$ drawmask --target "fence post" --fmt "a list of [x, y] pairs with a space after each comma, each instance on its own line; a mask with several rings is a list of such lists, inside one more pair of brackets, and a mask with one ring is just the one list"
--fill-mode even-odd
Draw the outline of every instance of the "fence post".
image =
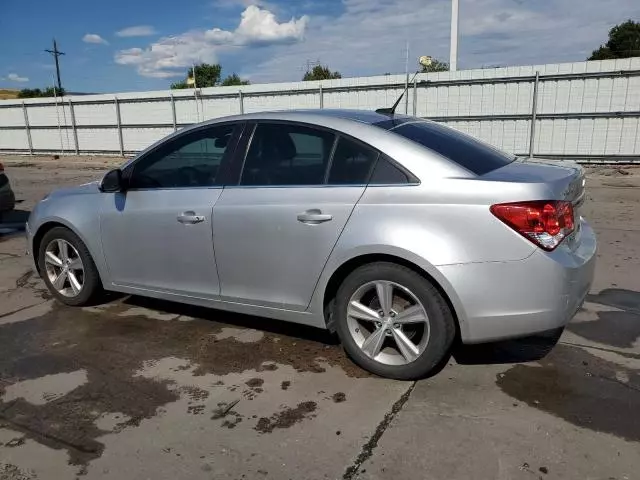
[[124, 151], [121, 120], [120, 106], [117, 97], [114, 97], [114, 102], [116, 111], [116, 115], [118, 135], [119, 143], [120, 155], [124, 157]]
[[323, 93], [323, 89], [322, 85], [319, 85], [319, 108], [322, 109], [324, 108]]
[[177, 131], [177, 119], [176, 114], [175, 99], [173, 94], [170, 94], [170, 98], [172, 113], [172, 118], [173, 128], [174, 132]]
[[78, 139], [76, 122], [74, 108], [71, 98], [69, 98], [68, 101], [70, 112], [74, 141], [75, 149], [75, 154], [78, 155], [79, 153], [79, 146]]
[[413, 88], [413, 116], [415, 117], [417, 114], [417, 78], [414, 77]]
[[239, 104], [240, 114], [244, 114], [243, 91], [242, 93], [242, 90], [239, 90], [238, 95]]
[[536, 71], [533, 94], [532, 102], [532, 106], [531, 125], [530, 129], [529, 150], [529, 158], [533, 158], [534, 154], [535, 132], [535, 128], [537, 113], [538, 88], [539, 84], [539, 71]]
[[29, 122], [28, 117], [27, 110], [24, 100], [22, 103], [23, 114], [24, 116], [25, 128], [27, 136], [29, 152], [30, 155], [34, 154], [33, 153], [33, 148]]

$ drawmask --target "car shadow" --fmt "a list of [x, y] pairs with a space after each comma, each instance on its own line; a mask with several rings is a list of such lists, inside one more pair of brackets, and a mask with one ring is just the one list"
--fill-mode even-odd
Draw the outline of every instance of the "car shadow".
[[[264, 317], [242, 314], [139, 296], [129, 296], [121, 302], [126, 305], [145, 308], [169, 314], [182, 315], [202, 320], [221, 323], [236, 327], [253, 329], [333, 346], [341, 344], [338, 337], [327, 330]], [[429, 374], [428, 378], [436, 375], [446, 367], [452, 356], [458, 364], [471, 365], [517, 363], [537, 361], [543, 358], [554, 348], [563, 330], [559, 329], [534, 336], [511, 340], [475, 345], [465, 345], [457, 341], [451, 350]]]
[[540, 360], [550, 353], [557, 343], [564, 329], [558, 329], [531, 336], [520, 338], [473, 345], [467, 345], [459, 343], [453, 348], [452, 355], [456, 362], [463, 365], [479, 365], [533, 362]]
[[268, 318], [225, 311], [212, 308], [202, 307], [146, 297], [142, 297], [133, 295], [123, 300], [122, 304], [145, 308], [171, 314], [188, 316], [197, 319], [221, 323], [237, 327], [254, 329], [270, 333], [312, 341], [329, 345], [339, 345], [338, 337], [326, 330], [305, 325]]
[[30, 214], [30, 210], [17, 209], [0, 213], [0, 239], [4, 239], [11, 236], [20, 234], [24, 231], [26, 223]]

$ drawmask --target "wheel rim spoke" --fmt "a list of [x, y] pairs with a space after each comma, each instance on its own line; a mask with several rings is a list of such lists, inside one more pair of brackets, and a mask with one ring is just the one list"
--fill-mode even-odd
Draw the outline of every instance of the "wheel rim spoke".
[[82, 287], [75, 274], [71, 271], [69, 271], [67, 275], [68, 275], [70, 285], [74, 295], [77, 295], [80, 291]]
[[426, 322], [427, 318], [423, 309], [421, 305], [413, 305], [398, 313], [394, 318], [394, 322], [400, 324], [406, 324]]
[[379, 301], [381, 310], [383, 311], [385, 315], [389, 314], [392, 308], [393, 302], [393, 286], [388, 282], [379, 281], [375, 284], [377, 296]]
[[420, 352], [417, 346], [400, 330], [395, 328], [391, 330], [392, 334], [399, 351], [406, 360], [407, 362], [411, 362], [415, 360], [419, 356]]
[[62, 290], [64, 286], [65, 282], [67, 278], [67, 272], [63, 271], [62, 270], [52, 282], [52, 285], [58, 290]]
[[372, 358], [376, 357], [380, 351], [385, 338], [385, 333], [386, 329], [382, 328], [377, 329], [370, 335], [366, 339], [362, 345], [362, 351], [367, 355]]
[[370, 308], [357, 301], [351, 301], [349, 305], [347, 315], [357, 319], [368, 321], [379, 321], [380, 317], [377, 312]]
[[59, 258], [63, 261], [61, 262], [66, 262], [68, 259], [68, 246], [67, 242], [61, 239], [57, 239], [57, 244], [59, 252]]
[[45, 262], [55, 266], [58, 267], [62, 267], [63, 265], [62, 260], [50, 251], [45, 252]]
[[81, 259], [78, 257], [73, 259], [72, 259], [69, 264], [69, 269], [72, 270], [82, 270], [83, 268]]

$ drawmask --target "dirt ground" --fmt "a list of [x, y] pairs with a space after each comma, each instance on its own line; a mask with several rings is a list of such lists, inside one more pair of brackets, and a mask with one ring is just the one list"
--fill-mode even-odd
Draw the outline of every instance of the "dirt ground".
[[35, 479], [255, 479], [386, 479], [390, 478], [459, 479], [577, 479], [630, 480], [640, 476], [640, 169], [590, 168], [587, 203], [582, 212], [598, 232], [599, 249], [596, 279], [587, 301], [552, 352], [543, 359], [530, 361], [541, 350], [535, 340], [457, 349], [446, 367], [435, 377], [417, 382], [397, 382], [370, 376], [350, 363], [333, 337], [321, 331], [268, 320], [135, 297], [120, 297], [98, 307], [74, 309], [53, 302], [32, 268], [19, 227], [35, 203], [53, 188], [91, 181], [122, 159], [95, 157], [62, 165], [53, 158], [2, 157], [18, 200], [17, 210], [0, 221], [0, 480]]

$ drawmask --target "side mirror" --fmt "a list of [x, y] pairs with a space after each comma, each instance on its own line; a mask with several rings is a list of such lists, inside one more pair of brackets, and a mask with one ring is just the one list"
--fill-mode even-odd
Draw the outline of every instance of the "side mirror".
[[99, 187], [100, 191], [105, 192], [120, 192], [124, 190], [124, 184], [122, 176], [122, 171], [119, 169], [113, 169], [106, 173], [100, 183]]

